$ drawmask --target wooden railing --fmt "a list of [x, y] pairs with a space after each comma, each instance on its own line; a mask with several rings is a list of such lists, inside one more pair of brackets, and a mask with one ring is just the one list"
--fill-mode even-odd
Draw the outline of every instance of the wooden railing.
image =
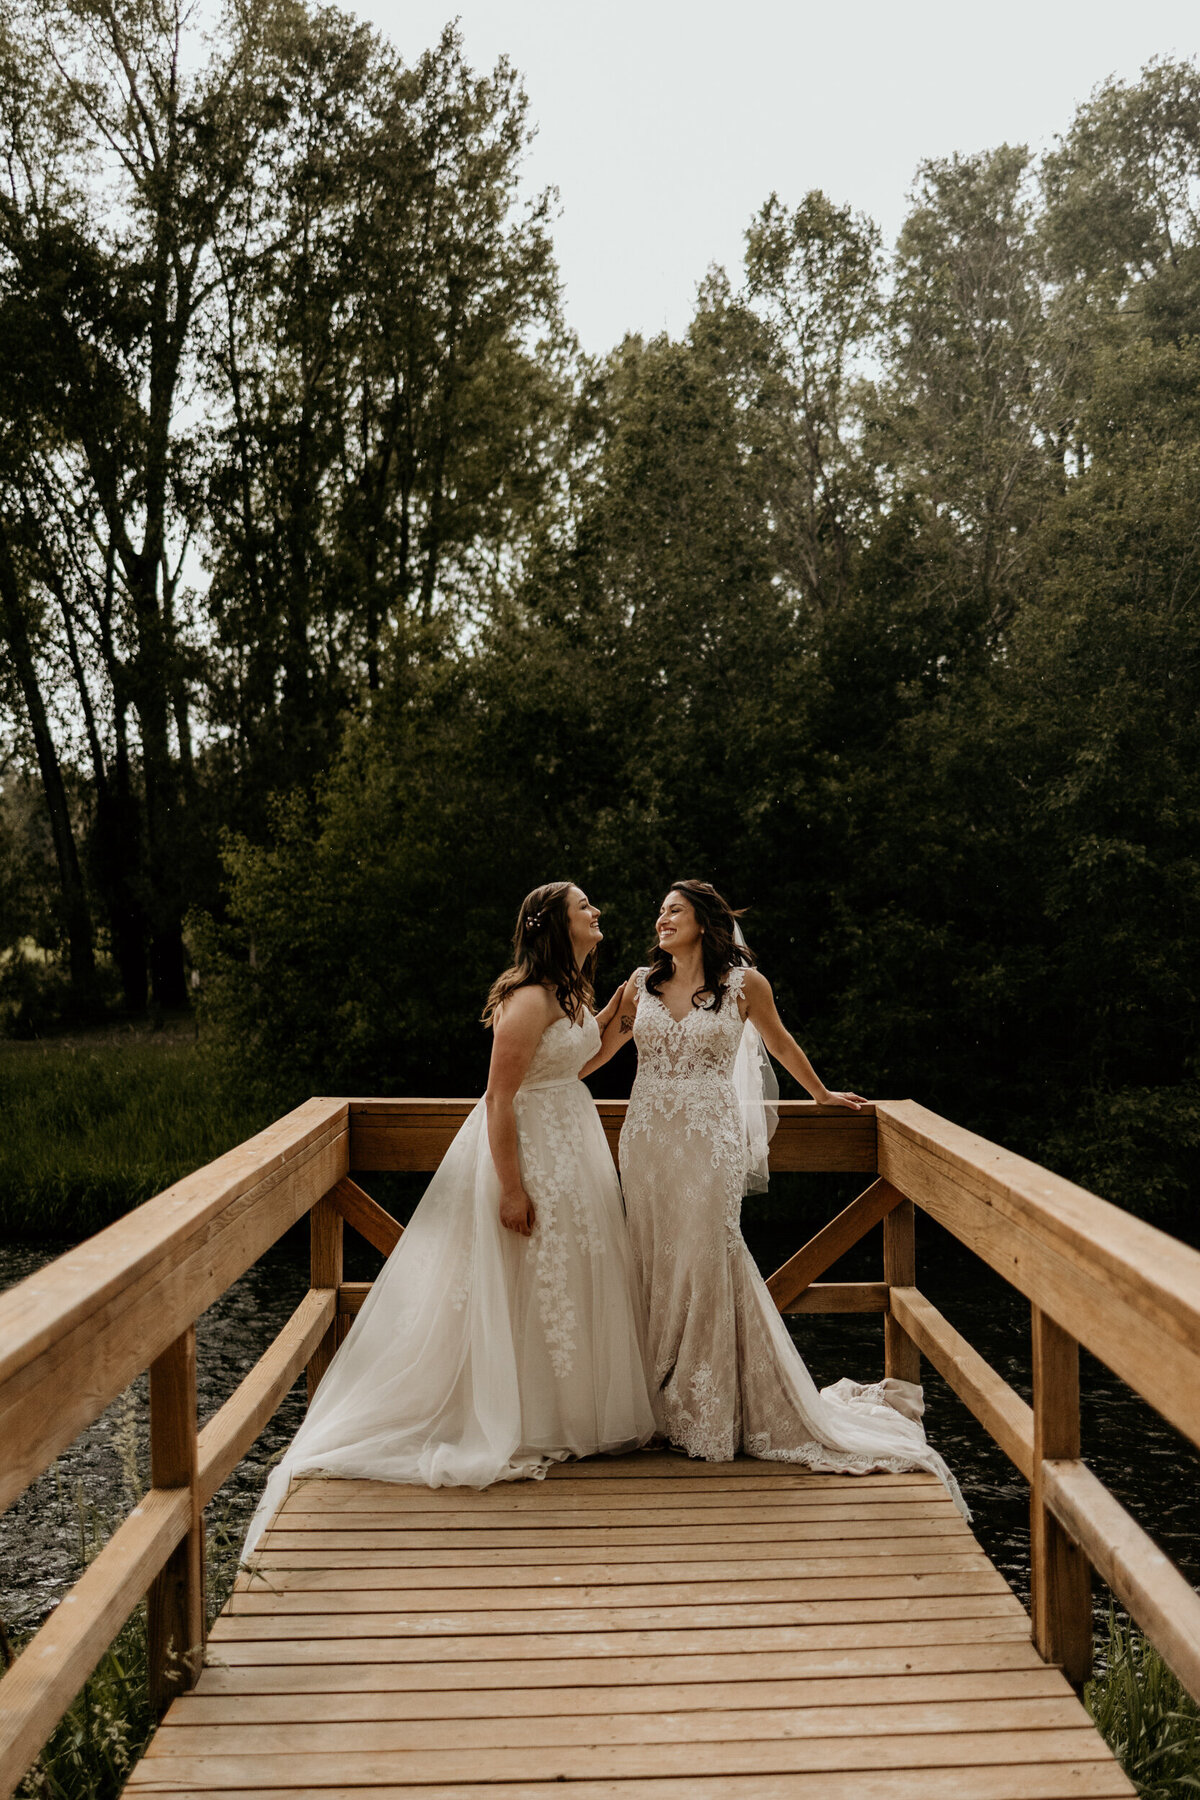
[[[306, 1368], [310, 1397], [369, 1286], [343, 1280], [343, 1231], [347, 1222], [386, 1255], [400, 1239], [401, 1226], [354, 1181], [352, 1172], [435, 1169], [471, 1106], [470, 1101], [315, 1099], [0, 1297], [0, 1509], [8, 1506], [141, 1373], [149, 1369], [151, 1487], [0, 1681], [0, 1792], [10, 1793], [127, 1617], [147, 1597], [150, 1689], [158, 1707], [196, 1678], [204, 1640], [203, 1510]], [[1090, 1565], [1097, 1570], [1192, 1692], [1200, 1699], [1200, 1598], [1080, 1459], [1078, 1345], [1084, 1344], [1193, 1442], [1200, 1442], [1200, 1254], [1045, 1171], [907, 1102], [881, 1102], [860, 1114], [785, 1102], [771, 1156], [774, 1170], [863, 1172], [873, 1178], [863, 1193], [771, 1276], [771, 1292], [783, 1312], [877, 1312], [884, 1316], [886, 1372], [917, 1380], [922, 1354], [933, 1363], [1032, 1485], [1033, 1637], [1079, 1683], [1091, 1667]], [[306, 1214], [310, 1219], [310, 1291], [268, 1350], [213, 1419], [197, 1430], [195, 1320]], [[1033, 1310], [1033, 1407], [1027, 1406], [916, 1288], [914, 1202], [1027, 1297]], [[880, 1220], [884, 1228], [882, 1281], [828, 1284], [818, 1278]], [[625, 1103], [603, 1102], [599, 1108], [614, 1152]]]

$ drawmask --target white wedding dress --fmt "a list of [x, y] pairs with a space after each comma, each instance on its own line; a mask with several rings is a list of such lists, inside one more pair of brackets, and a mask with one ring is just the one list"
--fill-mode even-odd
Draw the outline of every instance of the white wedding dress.
[[514, 1102], [522, 1176], [537, 1216], [529, 1239], [503, 1228], [499, 1221], [500, 1188], [488, 1146], [485, 1104], [481, 1100], [464, 1123], [322, 1381], [295, 1438], [267, 1485], [246, 1537], [247, 1553], [275, 1514], [294, 1476], [318, 1473], [407, 1483], [484, 1487], [497, 1480], [541, 1476], [555, 1459], [634, 1450], [653, 1434], [638, 1295], [617, 1175], [593, 1099], [577, 1073], [599, 1047], [600, 1029], [590, 1012], [577, 1024], [562, 1016], [545, 1030]]
[[646, 969], [636, 971], [638, 1068], [620, 1141], [620, 1162], [628, 1223], [648, 1318], [648, 1356], [654, 1405], [661, 1433], [692, 1457], [725, 1462], [742, 1450], [753, 1457], [795, 1462], [817, 1471], [855, 1473], [925, 1469], [940, 1477], [962, 1511], [966, 1507], [946, 1463], [924, 1439], [921, 1388], [892, 1378], [864, 1386], [845, 1379], [819, 1392], [792, 1340], [740, 1233], [740, 1212], [749, 1163], [746, 1126], [734, 1083], [734, 1068], [744, 1028], [738, 1006], [745, 970], [731, 970], [721, 1009], [693, 1008], [681, 1022], [645, 987]]

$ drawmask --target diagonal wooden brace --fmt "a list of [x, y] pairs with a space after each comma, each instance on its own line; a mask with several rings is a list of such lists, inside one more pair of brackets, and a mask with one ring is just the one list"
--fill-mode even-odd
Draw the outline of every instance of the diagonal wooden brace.
[[767, 1287], [779, 1310], [783, 1311], [821, 1275], [903, 1200], [903, 1195], [883, 1178], [877, 1180], [810, 1240], [769, 1278]]
[[350, 1178], [344, 1176], [329, 1192], [326, 1197], [350, 1226], [354, 1229], [375, 1249], [385, 1256], [389, 1256], [400, 1240], [404, 1230], [399, 1222]]

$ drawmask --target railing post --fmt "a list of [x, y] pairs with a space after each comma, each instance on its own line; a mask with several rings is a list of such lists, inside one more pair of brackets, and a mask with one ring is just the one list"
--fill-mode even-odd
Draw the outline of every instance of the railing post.
[[[916, 1287], [915, 1220], [913, 1202], [906, 1199], [894, 1207], [883, 1220], [884, 1279], [889, 1287]], [[885, 1375], [915, 1383], [920, 1383], [920, 1350], [889, 1311], [884, 1320], [884, 1363]]]
[[189, 1529], [151, 1585], [147, 1595], [148, 1683], [152, 1707], [161, 1714], [174, 1696], [194, 1684], [199, 1674], [205, 1638], [205, 1590], [203, 1516], [199, 1495], [197, 1452], [197, 1403], [195, 1325], [190, 1326], [149, 1366], [151, 1486], [164, 1489], [189, 1488], [193, 1502]]
[[1034, 1446], [1031, 1503], [1031, 1564], [1033, 1636], [1037, 1649], [1048, 1662], [1060, 1663], [1069, 1680], [1080, 1687], [1092, 1673], [1091, 1565], [1046, 1506], [1043, 1489], [1043, 1463], [1048, 1460], [1080, 1458], [1079, 1346], [1074, 1339], [1036, 1306], [1032, 1310]]
[[[310, 1212], [310, 1288], [335, 1289], [340, 1286], [343, 1276], [343, 1216], [327, 1194], [317, 1202]], [[338, 1345], [339, 1339], [339, 1321], [336, 1316], [307, 1366], [307, 1396], [310, 1403]]]

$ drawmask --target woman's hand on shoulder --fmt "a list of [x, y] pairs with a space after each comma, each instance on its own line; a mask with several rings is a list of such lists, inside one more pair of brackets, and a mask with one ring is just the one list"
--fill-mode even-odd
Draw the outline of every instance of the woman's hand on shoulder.
[[605, 1064], [628, 1039], [633, 1031], [637, 1008], [638, 996], [635, 971], [621, 986], [605, 1009], [606, 1019], [601, 1021], [601, 1044], [595, 1055], [580, 1070], [581, 1080]]
[[595, 1013], [596, 1020], [602, 1032], [606, 1029], [614, 1016], [623, 997], [625, 985], [623, 982], [617, 986], [606, 1005]]

